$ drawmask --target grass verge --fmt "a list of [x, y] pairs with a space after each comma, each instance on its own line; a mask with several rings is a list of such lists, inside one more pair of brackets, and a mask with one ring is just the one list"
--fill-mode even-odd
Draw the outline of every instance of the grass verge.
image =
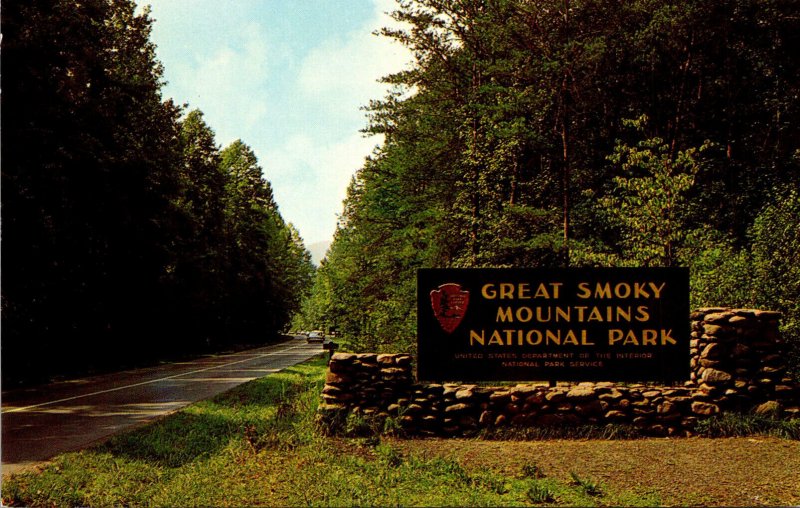
[[800, 440], [800, 419], [794, 419], [790, 420], [753, 414], [724, 413], [721, 415], [699, 421], [696, 430], [697, 434], [707, 437], [743, 437], [756, 435], [763, 436], [771, 436], [785, 439]]
[[[438, 451], [450, 445], [444, 440], [416, 440], [424, 450], [412, 453], [398, 442], [375, 435], [357, 438], [327, 438], [314, 425], [325, 369], [325, 359], [319, 358], [240, 386], [213, 399], [197, 403], [141, 429], [116, 436], [102, 445], [84, 451], [60, 455], [40, 470], [11, 476], [2, 485], [3, 504], [31, 506], [320, 506], [402, 505], [407, 506], [529, 506], [552, 505], [583, 506], [650, 506], [663, 504], [659, 493], [653, 490], [641, 491], [610, 483], [578, 464], [566, 475], [552, 475], [534, 459], [510, 468], [501, 466], [499, 460], [486, 467], [470, 459], [469, 455], [449, 456]], [[625, 429], [606, 429], [599, 438], [623, 437]], [[513, 442], [496, 442], [500, 452], [513, 456]]]

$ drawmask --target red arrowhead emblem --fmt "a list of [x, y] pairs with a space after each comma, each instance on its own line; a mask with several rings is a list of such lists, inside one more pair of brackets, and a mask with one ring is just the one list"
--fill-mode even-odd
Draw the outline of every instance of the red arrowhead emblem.
[[443, 330], [449, 334], [453, 332], [459, 325], [466, 313], [469, 301], [469, 290], [463, 290], [459, 284], [451, 283], [441, 285], [437, 290], [430, 291], [430, 295], [433, 311]]

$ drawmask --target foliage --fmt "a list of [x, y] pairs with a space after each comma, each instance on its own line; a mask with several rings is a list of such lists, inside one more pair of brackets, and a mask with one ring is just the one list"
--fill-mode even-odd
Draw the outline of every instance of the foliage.
[[149, 38], [152, 24], [147, 8], [138, 15], [133, 0], [88, 0], [83, 2], [34, 0], [3, 5], [3, 63], [5, 73], [15, 78], [5, 83], [1, 101], [4, 115], [2, 152], [3, 256], [3, 380], [7, 383], [47, 380], [48, 376], [103, 370], [240, 342], [268, 340], [284, 327], [310, 284], [312, 265], [297, 232], [283, 222], [252, 152], [241, 143], [220, 154], [212, 131], [198, 110], [187, 113], [161, 97], [162, 71]]
[[[619, 243], [621, 262], [633, 266], [678, 266], [680, 262], [692, 258], [683, 252], [689, 247], [691, 235], [682, 212], [685, 207], [686, 194], [692, 187], [701, 167], [696, 155], [709, 147], [708, 142], [698, 149], [690, 148], [673, 155], [669, 146], [660, 137], [640, 141], [635, 148], [619, 142], [608, 159], [616, 166], [621, 168], [623, 174], [612, 179], [613, 193], [599, 200], [599, 204], [610, 223], [619, 227], [622, 231]], [[646, 122], [645, 117], [633, 123], [641, 130]]]
[[800, 362], [800, 253], [800, 200], [797, 188], [790, 188], [774, 191], [771, 200], [759, 213], [750, 229], [749, 245], [737, 250], [729, 241], [717, 240], [715, 247], [709, 247], [696, 258], [692, 266], [693, 306], [721, 305], [735, 307], [768, 308], [782, 312], [781, 331], [788, 346], [788, 362], [797, 376]]
[[698, 253], [691, 266], [690, 282], [691, 286], [691, 302], [692, 308], [712, 306], [741, 307], [757, 306], [756, 299], [755, 283], [753, 279], [752, 258], [748, 250], [744, 249], [737, 249], [728, 239], [720, 238], [712, 238], [709, 242], [709, 247]]
[[[742, 299], [762, 292], [745, 269], [755, 251], [756, 217], [765, 206], [779, 201], [783, 189], [797, 189], [800, 179], [797, 152], [800, 141], [797, 70], [798, 19], [787, 3], [746, 0], [671, 2], [644, 0], [621, 3], [543, 0], [462, 1], [406, 0], [392, 15], [404, 28], [385, 28], [381, 33], [407, 46], [416, 57], [413, 66], [384, 78], [394, 89], [385, 98], [369, 103], [367, 133], [383, 135], [383, 144], [368, 158], [351, 183], [335, 239], [303, 311], [304, 319], [342, 330], [354, 350], [415, 350], [415, 272], [423, 267], [618, 265], [685, 265], [692, 271], [693, 302]], [[796, 294], [753, 299], [760, 306], [787, 308]], [[770, 287], [795, 288], [795, 273], [782, 269], [773, 273], [783, 281]], [[764, 228], [764, 245], [777, 241], [781, 232]]]
[[782, 311], [781, 331], [789, 345], [789, 365], [793, 366], [796, 377], [800, 379], [800, 190], [794, 187], [774, 193], [772, 202], [768, 203], [757, 217], [751, 230], [752, 240], [753, 273], [752, 277], [756, 286], [755, 292], [758, 305]]
[[527, 492], [527, 496], [531, 502], [535, 504], [553, 503], [556, 501], [553, 491], [546, 486], [539, 483], [533, 483]]
[[546, 476], [543, 471], [542, 468], [534, 464], [525, 464], [522, 468], [522, 475], [529, 478], [538, 479], [544, 478]]
[[290, 224], [286, 224], [278, 211], [270, 184], [262, 176], [262, 171], [252, 150], [239, 139], [221, 152], [221, 166], [228, 176], [225, 204], [225, 232], [227, 251], [226, 272], [229, 278], [229, 299], [225, 305], [229, 321], [239, 335], [255, 335], [264, 330], [277, 331], [286, 326], [292, 314], [299, 308], [301, 299], [311, 283], [313, 265], [296, 229]]
[[[4, 86], [2, 101], [4, 117], [2, 194], [3, 208], [3, 376], [5, 380], [70, 370], [80, 365], [119, 361], [153, 347], [151, 329], [165, 300], [158, 290], [173, 232], [171, 223], [172, 203], [177, 195], [177, 180], [174, 168], [180, 157], [176, 141], [178, 108], [160, 100], [161, 68], [155, 60], [155, 47], [148, 41], [151, 22], [146, 13], [134, 15], [134, 2], [94, 0], [80, 3], [33, 1], [4, 6], [4, 65], [6, 74], [16, 76]], [[117, 339], [114, 353], [104, 345], [113, 337]]]
[[589, 496], [595, 497], [602, 495], [602, 490], [600, 486], [596, 481], [589, 479], [584, 479], [579, 477], [576, 473], [571, 471], [570, 474], [573, 484], [578, 486], [583, 492]]

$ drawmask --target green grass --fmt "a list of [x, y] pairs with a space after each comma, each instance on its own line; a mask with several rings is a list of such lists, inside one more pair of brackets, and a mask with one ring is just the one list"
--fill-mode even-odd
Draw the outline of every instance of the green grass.
[[759, 435], [776, 437], [786, 439], [800, 440], [800, 419], [790, 420], [752, 414], [724, 413], [721, 415], [699, 421], [695, 430], [700, 435], [706, 437], [738, 437]]
[[[156, 506], [171, 506], [267, 504], [284, 504], [290, 493], [280, 490], [264, 490], [264, 482], [280, 485], [280, 475], [296, 471], [285, 457], [298, 448], [314, 449], [314, 443], [320, 440], [313, 428], [313, 415], [318, 404], [325, 366], [324, 360], [317, 359], [240, 386], [213, 399], [200, 402], [138, 430], [116, 436], [103, 445], [82, 452], [59, 455], [42, 472], [19, 474], [3, 483], [2, 499], [7, 504], [42, 506], [109, 506], [113, 505]], [[286, 467], [286, 471], [276, 470], [278, 465]]]
[[[2, 501], [8, 505], [41, 506], [364, 506], [370, 505], [437, 506], [602, 506], [606, 505], [649, 506], [661, 504], [657, 494], [626, 492], [600, 483], [580, 471], [573, 472], [573, 481], [551, 478], [536, 464], [525, 464], [514, 474], [496, 469], [472, 467], [449, 457], [408, 455], [373, 431], [363, 422], [350, 422], [363, 437], [329, 439], [314, 423], [325, 371], [325, 359], [319, 358], [246, 384], [210, 400], [200, 402], [137, 430], [116, 436], [102, 445], [76, 453], [61, 454], [42, 470], [14, 475], [3, 483]], [[626, 430], [615, 428], [603, 431], [606, 438], [625, 434]]]

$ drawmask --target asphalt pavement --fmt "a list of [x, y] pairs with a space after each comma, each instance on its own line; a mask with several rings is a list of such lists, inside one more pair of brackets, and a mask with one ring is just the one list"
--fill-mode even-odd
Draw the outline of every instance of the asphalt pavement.
[[195, 360], [165, 364], [158, 366], [54, 383], [33, 388], [3, 392], [0, 404], [2, 411], [2, 475], [10, 474], [44, 461], [59, 453], [77, 450], [106, 439], [112, 435], [177, 410], [194, 402], [211, 397], [243, 383], [287, 368], [323, 352], [321, 344], [307, 344], [304, 339], [294, 338], [281, 343], [235, 353], [204, 356]]

